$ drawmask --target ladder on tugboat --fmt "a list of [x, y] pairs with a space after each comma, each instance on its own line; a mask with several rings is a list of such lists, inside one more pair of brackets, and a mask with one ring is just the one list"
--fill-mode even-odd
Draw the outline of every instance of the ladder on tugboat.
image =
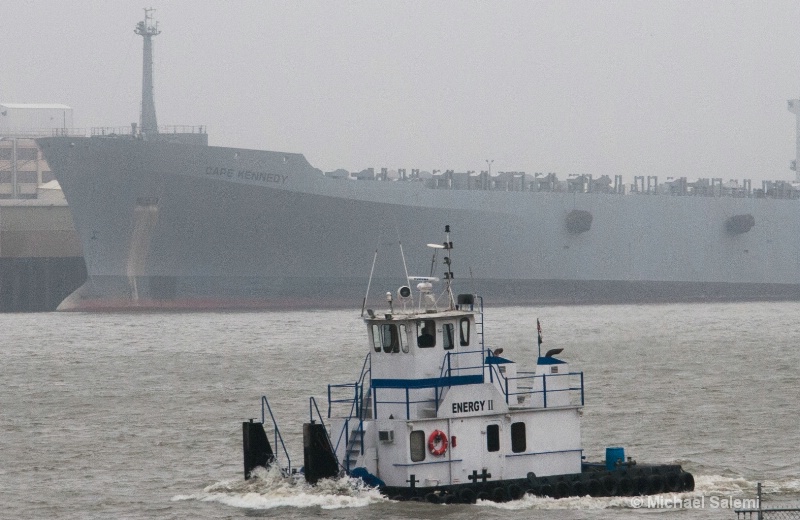
[[358, 427], [350, 431], [346, 449], [345, 459], [344, 459], [343, 463], [345, 471], [349, 474], [354, 467], [360, 455], [363, 455], [363, 449], [364, 435], [363, 420], [359, 420]]
[[[338, 465], [348, 474], [354, 467], [359, 456], [364, 453], [364, 420], [373, 417], [373, 402], [371, 389], [365, 389], [371, 370], [371, 354], [366, 354], [360, 376], [355, 383], [328, 385], [328, 419], [332, 417], [332, 405], [337, 404], [349, 405], [349, 412], [345, 415], [342, 427], [333, 445], [334, 453], [341, 453], [340, 446], [344, 445], [344, 454]], [[334, 389], [352, 390], [352, 394], [345, 398], [334, 398], [333, 393]], [[355, 426], [352, 430], [351, 424]]]

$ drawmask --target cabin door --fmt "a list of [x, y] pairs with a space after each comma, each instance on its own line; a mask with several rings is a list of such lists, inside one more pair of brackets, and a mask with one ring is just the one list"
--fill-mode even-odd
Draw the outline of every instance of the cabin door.
[[497, 421], [491, 421], [485, 424], [482, 430], [483, 444], [480, 448], [483, 454], [483, 468], [485, 468], [487, 474], [486, 478], [488, 482], [503, 479], [504, 446], [503, 445], [504, 437], [503, 426], [501, 422]]

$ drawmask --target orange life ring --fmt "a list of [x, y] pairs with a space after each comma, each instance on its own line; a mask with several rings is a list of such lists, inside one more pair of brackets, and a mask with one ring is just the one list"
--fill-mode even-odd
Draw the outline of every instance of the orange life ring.
[[[441, 430], [434, 430], [430, 435], [428, 441], [428, 447], [431, 454], [435, 456], [439, 456], [443, 455], [446, 451], [448, 446], [448, 442], [447, 437]], [[437, 444], [440, 444], [438, 448], [437, 449]]]

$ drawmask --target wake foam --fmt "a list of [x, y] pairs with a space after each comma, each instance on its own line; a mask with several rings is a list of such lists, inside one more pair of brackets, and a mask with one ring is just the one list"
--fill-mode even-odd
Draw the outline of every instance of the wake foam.
[[[284, 477], [276, 466], [267, 470], [258, 467], [250, 480], [235, 479], [212, 484], [199, 493], [174, 496], [172, 501], [193, 500], [220, 503], [231, 507], [262, 510], [282, 507], [301, 508], [317, 507], [323, 509], [357, 508], [384, 502], [398, 504], [381, 495], [377, 489], [366, 486], [361, 480], [347, 477], [322, 480], [315, 485], [308, 484], [301, 475], [294, 477]], [[505, 510], [524, 510], [528, 509], [563, 510], [637, 509], [643, 506], [631, 497], [571, 497], [559, 499], [526, 495], [520, 499], [503, 503], [479, 500], [475, 506]], [[674, 500], [684, 500], [712, 496], [753, 498], [756, 492], [756, 482], [744, 478], [718, 475], [695, 475], [695, 491], [658, 495]], [[775, 481], [765, 480], [762, 484], [765, 495], [797, 494], [800, 490], [800, 479], [784, 479]]]
[[284, 477], [276, 466], [267, 470], [258, 467], [253, 472], [252, 478], [248, 480], [237, 479], [215, 483], [207, 487], [200, 493], [189, 495], [180, 495], [173, 497], [172, 501], [193, 500], [221, 503], [233, 507], [251, 509], [272, 509], [281, 507], [335, 509], [343, 508], [362, 507], [373, 503], [387, 501], [376, 489], [368, 487], [360, 480], [347, 477], [335, 479], [324, 479], [312, 486], [301, 477]]

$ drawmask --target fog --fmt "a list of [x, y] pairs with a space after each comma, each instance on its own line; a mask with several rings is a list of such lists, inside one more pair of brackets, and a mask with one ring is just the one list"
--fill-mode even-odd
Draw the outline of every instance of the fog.
[[159, 125], [207, 125], [211, 144], [304, 153], [312, 164], [326, 171], [342, 167], [354, 171], [369, 167], [481, 170], [492, 160], [492, 171], [557, 172], [562, 179], [571, 174], [624, 175], [629, 183], [633, 175], [708, 177], [794, 180], [788, 165], [795, 154], [795, 116], [787, 111], [786, 100], [800, 95], [800, 2], [645, 1], [372, 2], [154, 1], [139, 5], [134, 2], [0, 0], [0, 43], [2, 47], [0, 102], [63, 103], [73, 107], [75, 127], [126, 126], [140, 118], [142, 38], [132, 31], [144, 15], [143, 7], [153, 7], [162, 33], [155, 38], [155, 97]]

